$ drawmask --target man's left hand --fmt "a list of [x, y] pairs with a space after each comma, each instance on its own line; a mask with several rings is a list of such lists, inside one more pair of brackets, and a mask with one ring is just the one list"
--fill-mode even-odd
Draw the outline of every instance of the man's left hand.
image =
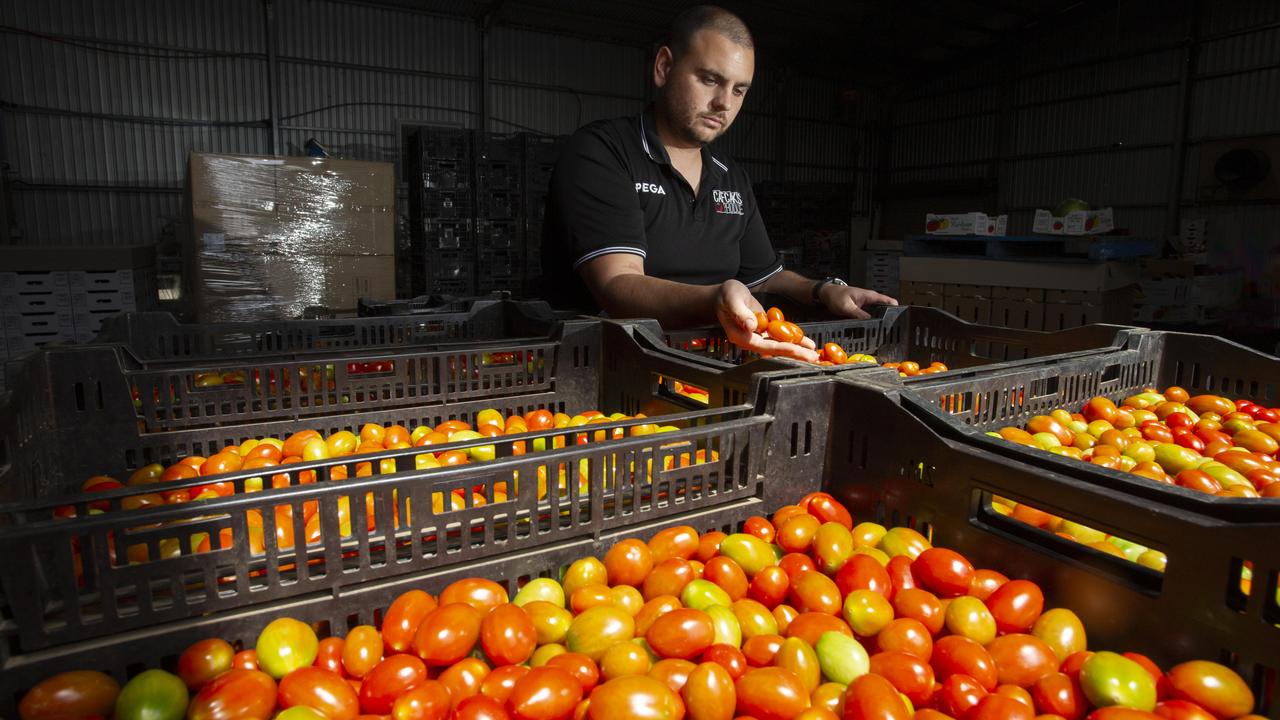
[[871, 316], [863, 309], [868, 305], [890, 305], [895, 306], [899, 304], [894, 298], [866, 289], [857, 287], [833, 284], [829, 283], [821, 288], [819, 297], [823, 305], [834, 315], [867, 320]]

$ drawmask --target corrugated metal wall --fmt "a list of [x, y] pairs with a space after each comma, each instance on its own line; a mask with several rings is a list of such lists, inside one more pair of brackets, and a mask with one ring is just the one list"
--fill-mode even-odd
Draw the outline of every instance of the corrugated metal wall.
[[[268, 45], [262, 0], [122, 0], [108, 4], [65, 0], [0, 0], [0, 155], [12, 168], [15, 222], [21, 241], [51, 244], [136, 244], [156, 241], [165, 225], [180, 218], [186, 155], [190, 151], [267, 154], [272, 146]], [[281, 153], [299, 154], [310, 137], [344, 157], [393, 161], [399, 157], [401, 124], [476, 126], [480, 111], [481, 33], [473, 20], [331, 0], [275, 0], [279, 140]], [[490, 87], [486, 110], [489, 131], [528, 130], [565, 135], [588, 121], [639, 111], [645, 101], [650, 49], [507, 27], [491, 28], [484, 56]], [[784, 178], [868, 183], [856, 167], [869, 164], [869, 117], [846, 117], [834, 81], [788, 78], [780, 95], [777, 78], [762, 67], [742, 115], [725, 140], [725, 151], [741, 159], [755, 179], [775, 179], [779, 145], [776, 112], [780, 96], [788, 101]]]
[[[1175, 147], [1180, 106], [1179, 82], [1187, 51], [1188, 19], [1179, 5], [1156, 0], [1125, 0], [1115, 12], [939, 78], [907, 94], [893, 109], [892, 186], [963, 181], [997, 183], [993, 210], [1011, 213], [1011, 232], [1028, 232], [1035, 207], [1051, 207], [1067, 196], [1117, 208], [1117, 223], [1140, 235], [1159, 236], [1165, 233], [1170, 176], [1176, 169]], [[1209, 139], [1280, 133], [1280, 4], [1270, 0], [1241, 0], [1228, 3], [1201, 2], [1194, 74], [1191, 79], [1184, 179], [1195, 178], [1200, 145]], [[1252, 218], [1274, 213], [1274, 207], [1193, 207], [1191, 183], [1185, 180], [1181, 215], [1231, 217], [1230, 228], [1262, 226]]]

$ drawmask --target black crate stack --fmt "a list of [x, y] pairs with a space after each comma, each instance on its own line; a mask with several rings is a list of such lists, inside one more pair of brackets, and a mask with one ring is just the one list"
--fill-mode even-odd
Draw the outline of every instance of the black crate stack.
[[414, 294], [471, 295], [475, 293], [475, 253], [474, 230], [475, 207], [473, 173], [473, 140], [472, 131], [423, 127], [412, 134], [406, 160], [410, 179], [411, 261], [415, 270], [412, 285]]
[[783, 255], [789, 269], [810, 277], [844, 276], [849, 271], [849, 237], [854, 187], [848, 184], [801, 182], [768, 182], [756, 185], [754, 190], [763, 219], [773, 244]]
[[557, 159], [562, 140], [525, 133], [503, 134], [421, 127], [412, 133], [405, 161], [410, 169], [411, 242], [415, 278], [411, 284], [414, 294], [466, 295], [508, 290], [514, 297], [537, 297], [541, 275], [541, 232], [550, 175]]

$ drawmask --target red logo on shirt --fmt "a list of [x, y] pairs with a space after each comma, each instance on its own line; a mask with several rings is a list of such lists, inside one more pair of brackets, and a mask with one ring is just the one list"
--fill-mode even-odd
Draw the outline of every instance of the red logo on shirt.
[[719, 214], [725, 214], [744, 215], [744, 203], [740, 192], [735, 191], [713, 190], [713, 200], [715, 204], [715, 212]]

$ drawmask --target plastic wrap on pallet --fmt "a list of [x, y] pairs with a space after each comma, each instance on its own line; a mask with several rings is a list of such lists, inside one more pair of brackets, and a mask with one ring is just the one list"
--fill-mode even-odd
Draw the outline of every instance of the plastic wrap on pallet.
[[341, 312], [354, 312], [359, 297], [390, 298], [395, 295], [394, 198], [393, 165], [386, 163], [326, 159], [237, 156], [193, 153], [189, 159], [188, 200], [192, 221], [191, 274], [198, 318], [201, 322], [250, 321], [300, 317], [308, 307], [321, 306]]

